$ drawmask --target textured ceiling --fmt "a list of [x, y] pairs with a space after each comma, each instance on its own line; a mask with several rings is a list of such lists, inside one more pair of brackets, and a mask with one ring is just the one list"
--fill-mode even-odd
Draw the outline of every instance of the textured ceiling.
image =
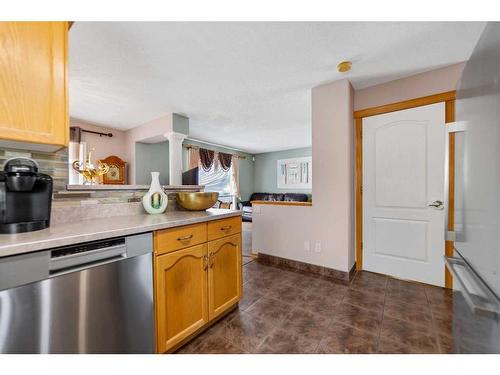
[[[423, 23], [205, 23], [139, 22], [76, 22], [70, 32], [70, 113], [72, 117], [119, 129], [129, 129], [171, 112], [183, 114], [190, 118], [190, 137], [232, 147], [254, 153], [309, 146], [311, 142], [311, 120], [310, 89], [319, 84], [347, 77], [356, 89], [370, 86], [468, 59], [484, 27], [484, 23]], [[335, 70], [338, 62], [346, 59], [354, 61], [352, 71], [342, 75]]]

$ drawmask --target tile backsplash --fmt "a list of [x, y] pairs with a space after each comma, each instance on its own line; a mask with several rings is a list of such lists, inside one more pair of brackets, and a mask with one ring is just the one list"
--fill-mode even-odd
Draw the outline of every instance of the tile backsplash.
[[[50, 175], [53, 179], [54, 185], [53, 189], [52, 218], [52, 224], [78, 220], [89, 220], [99, 217], [110, 217], [139, 214], [145, 214], [141, 201], [147, 190], [100, 190], [70, 191], [66, 190], [68, 178], [68, 158], [67, 147], [56, 152], [45, 152], [30, 150], [15, 149], [0, 147], [0, 167], [2, 171], [6, 160], [15, 157], [26, 157], [37, 161], [39, 165], [39, 172]], [[169, 203], [166, 211], [183, 210], [176, 203], [176, 190], [167, 191]]]
[[6, 160], [15, 157], [25, 157], [30, 158], [38, 162], [40, 168], [38, 172], [50, 175], [53, 179], [54, 186], [53, 187], [54, 192], [65, 190], [68, 179], [68, 156], [66, 147], [56, 152], [46, 152], [4, 148], [0, 146], [0, 168], [2, 171]]

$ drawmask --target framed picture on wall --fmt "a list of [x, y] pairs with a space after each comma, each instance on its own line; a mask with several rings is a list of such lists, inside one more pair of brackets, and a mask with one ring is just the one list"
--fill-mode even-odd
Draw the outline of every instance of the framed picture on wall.
[[299, 157], [301, 158], [282, 159], [277, 161], [277, 187], [281, 189], [312, 189], [312, 157]]

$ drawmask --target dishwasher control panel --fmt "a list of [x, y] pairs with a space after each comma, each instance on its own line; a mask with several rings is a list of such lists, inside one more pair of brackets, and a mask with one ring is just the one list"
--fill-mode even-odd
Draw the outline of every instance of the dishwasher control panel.
[[153, 252], [153, 237], [151, 232], [139, 234], [110, 238], [95, 241], [85, 242], [59, 247], [0, 258], [0, 291], [72, 272], [76, 272], [108, 263], [127, 259]]
[[55, 249], [51, 251], [51, 258], [55, 258], [81, 253], [117, 246], [125, 246], [125, 238], [123, 237], [121, 238], [117, 238], [99, 241], [95, 241], [81, 244], [72, 245], [61, 248]]

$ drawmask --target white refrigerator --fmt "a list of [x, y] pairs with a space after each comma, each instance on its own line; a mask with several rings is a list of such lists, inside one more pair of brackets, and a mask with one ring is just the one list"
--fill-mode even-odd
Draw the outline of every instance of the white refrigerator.
[[500, 247], [500, 23], [488, 23], [466, 66], [457, 88], [456, 113], [457, 122], [449, 126], [449, 132], [455, 133], [455, 189], [454, 230], [446, 233], [447, 239], [454, 240], [455, 247], [454, 256], [446, 259], [447, 265], [453, 276], [453, 334], [455, 351], [459, 353], [500, 353]]

